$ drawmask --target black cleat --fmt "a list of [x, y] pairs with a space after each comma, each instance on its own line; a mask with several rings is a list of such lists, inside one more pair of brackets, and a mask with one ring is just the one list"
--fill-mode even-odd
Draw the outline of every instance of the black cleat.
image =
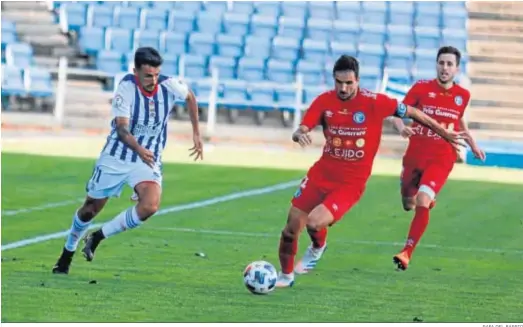
[[54, 274], [68, 274], [74, 253], [69, 251], [64, 248], [62, 253], [60, 257], [55, 265], [52, 270], [53, 275]]
[[83, 249], [82, 250], [83, 255], [87, 261], [91, 262], [94, 258], [94, 254], [97, 247], [101, 241], [105, 238], [101, 230], [101, 229], [85, 237], [85, 245]]

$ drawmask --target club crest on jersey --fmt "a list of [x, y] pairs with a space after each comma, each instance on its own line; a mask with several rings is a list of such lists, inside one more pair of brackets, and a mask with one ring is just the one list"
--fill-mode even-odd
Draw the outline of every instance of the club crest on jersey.
[[123, 103], [123, 99], [121, 95], [117, 94], [114, 98], [114, 103], [115, 107], [119, 108], [121, 107]]
[[153, 99], [149, 99], [149, 116], [153, 118], [156, 116], [155, 109], [155, 103]]
[[463, 100], [461, 96], [456, 96], [454, 100], [456, 105], [461, 106], [463, 104]]
[[360, 111], [361, 112], [356, 112], [353, 116], [353, 118], [354, 122], [358, 124], [362, 124], [365, 120], [366, 118], [364, 113]]

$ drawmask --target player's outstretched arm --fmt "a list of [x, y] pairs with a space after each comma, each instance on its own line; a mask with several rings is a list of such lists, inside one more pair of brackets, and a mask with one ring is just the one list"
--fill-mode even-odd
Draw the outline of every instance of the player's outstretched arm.
[[466, 138], [466, 133], [462, 132], [456, 132], [446, 129], [435, 120], [418, 109], [410, 106], [406, 106], [407, 108], [406, 116], [429, 128], [439, 135], [444, 139], [450, 143], [457, 149], [459, 149], [459, 146], [465, 146], [460, 140]]
[[189, 112], [192, 127], [193, 131], [193, 138], [194, 146], [188, 150], [193, 152], [191, 152], [190, 156], [194, 156], [194, 160], [203, 159], [203, 143], [201, 139], [200, 131], [199, 126], [199, 122], [198, 105], [194, 93], [190, 90], [188, 90], [187, 96], [185, 101]]
[[459, 122], [460, 126], [460, 130], [464, 132], [466, 136], [464, 140], [469, 146], [471, 150], [475, 157], [483, 161], [487, 158], [485, 153], [477, 144], [469, 129], [468, 130], [468, 125], [464, 117], [462, 117]]
[[134, 136], [130, 133], [129, 128], [129, 118], [125, 117], [116, 117], [115, 119], [116, 129], [117, 135], [120, 141], [127, 145], [130, 149], [137, 153], [143, 161], [147, 164], [152, 167], [155, 161], [154, 154], [150, 151], [146, 149], [139, 144]]

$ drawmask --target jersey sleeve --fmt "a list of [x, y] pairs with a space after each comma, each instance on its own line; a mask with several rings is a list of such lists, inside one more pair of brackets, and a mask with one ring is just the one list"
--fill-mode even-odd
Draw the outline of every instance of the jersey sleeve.
[[119, 84], [112, 100], [112, 113], [113, 117], [117, 117], [130, 118], [131, 114], [131, 108], [132, 108], [135, 96], [135, 90], [136, 88], [133, 83], [124, 81]]
[[170, 93], [174, 94], [174, 96], [182, 100], [186, 99], [189, 93], [189, 89], [188, 85], [184, 82], [178, 79], [170, 78], [169, 78], [164, 82], [162, 83], [167, 89]]
[[417, 107], [419, 101], [419, 97], [421, 85], [419, 83], [415, 83], [409, 90], [405, 96], [403, 102], [406, 105], [413, 107]]
[[310, 131], [315, 128], [320, 122], [323, 115], [324, 109], [323, 101], [324, 95], [322, 94], [314, 99], [303, 117], [301, 125], [308, 127]]
[[470, 92], [467, 90], [466, 89], [463, 93], [462, 98], [463, 96], [463, 111], [462, 109], [461, 114], [460, 118], [461, 118], [465, 117], [466, 113], [470, 100]]
[[403, 118], [406, 116], [407, 108], [405, 104], [400, 102], [395, 99], [383, 94], [378, 94], [376, 98], [375, 105], [375, 109], [380, 117], [380, 118], [385, 119], [386, 117], [393, 116]]

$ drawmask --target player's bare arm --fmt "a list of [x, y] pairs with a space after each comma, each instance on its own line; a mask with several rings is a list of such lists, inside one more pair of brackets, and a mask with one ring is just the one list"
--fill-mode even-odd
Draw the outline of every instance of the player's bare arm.
[[474, 138], [471, 134], [469, 128], [468, 130], [468, 125], [464, 117], [462, 117], [459, 121], [460, 126], [460, 130], [464, 132], [466, 136], [464, 139], [465, 141], [469, 146], [475, 157], [483, 161], [487, 158], [486, 157], [485, 153], [477, 144]]
[[420, 124], [429, 128], [451, 144], [454, 148], [459, 149], [459, 146], [465, 146], [460, 140], [467, 138], [465, 132], [459, 132], [451, 131], [446, 129], [442, 126], [435, 120], [418, 109], [410, 106], [406, 106], [407, 108], [406, 116], [416, 121]]
[[193, 131], [193, 138], [194, 146], [188, 150], [191, 151], [190, 156], [193, 157], [195, 161], [199, 159], [203, 160], [203, 143], [201, 139], [200, 131], [199, 126], [199, 122], [198, 107], [195, 95], [190, 89], [187, 96], [185, 101], [189, 112], [191, 123]]
[[300, 144], [300, 146], [304, 147], [309, 145], [313, 142], [309, 134], [310, 133], [310, 129], [306, 126], [302, 125], [300, 125], [298, 129], [293, 133], [292, 138], [293, 141]]
[[403, 119], [402, 119], [398, 117], [390, 117], [391, 123], [392, 121], [393, 126], [403, 138], [408, 138], [413, 135], [414, 135], [414, 131], [411, 127], [404, 124]]
[[154, 165], [155, 160], [154, 155], [151, 151], [146, 149], [139, 144], [134, 136], [130, 133], [129, 128], [129, 119], [125, 117], [116, 117], [115, 120], [116, 126], [116, 130], [118, 138], [132, 150], [137, 153], [142, 160], [151, 167]]

